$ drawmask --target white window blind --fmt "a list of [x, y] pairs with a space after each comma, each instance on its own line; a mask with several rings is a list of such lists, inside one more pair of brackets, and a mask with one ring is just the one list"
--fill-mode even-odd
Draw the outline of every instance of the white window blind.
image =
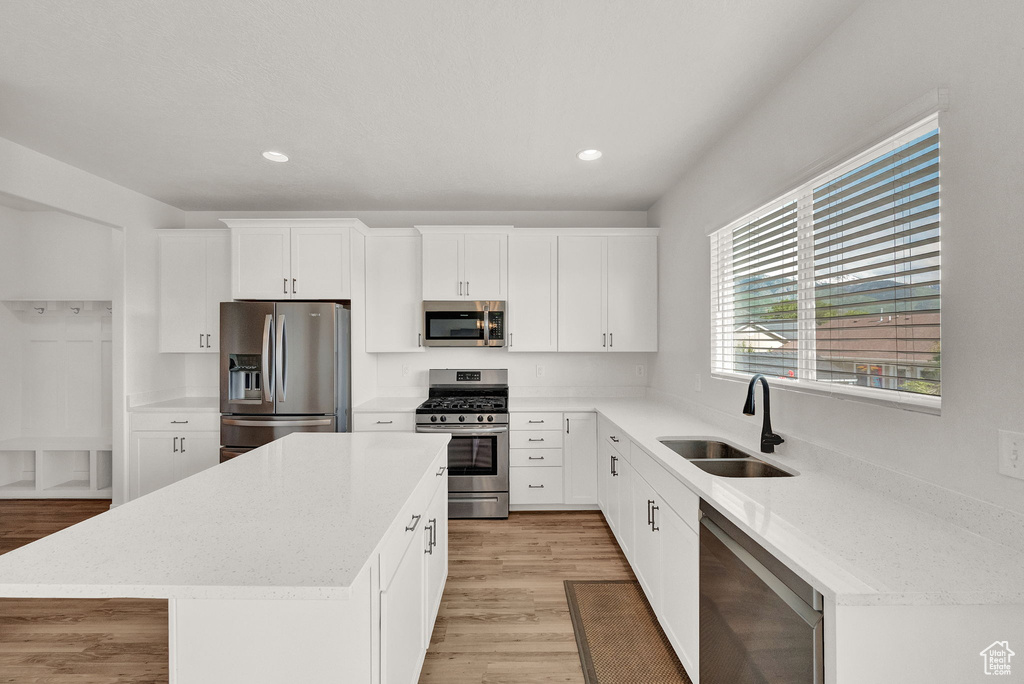
[[936, 117], [932, 117], [789, 193], [756, 212], [712, 234], [712, 372], [745, 375], [759, 373], [788, 380], [798, 388], [937, 407], [941, 392], [939, 134]]

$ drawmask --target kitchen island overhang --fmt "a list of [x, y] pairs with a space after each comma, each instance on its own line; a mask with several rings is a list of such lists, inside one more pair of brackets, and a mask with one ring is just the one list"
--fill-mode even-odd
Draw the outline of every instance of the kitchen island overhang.
[[[294, 434], [0, 557], [0, 596], [51, 598], [156, 598], [169, 600], [171, 682], [247, 681], [382, 682], [387, 636], [382, 637], [381, 610], [387, 593], [397, 594], [396, 581], [444, 558], [443, 568], [433, 570], [431, 577], [442, 586], [447, 575], [446, 542], [435, 555], [440, 517], [447, 517], [447, 434], [421, 435], [410, 433], [346, 433], [338, 434]], [[441, 591], [419, 596], [420, 633], [433, 624]], [[418, 671], [430, 632], [407, 654]], [[423, 552], [415, 539], [431, 546]], [[396, 568], [412, 568], [401, 576]], [[392, 661], [398, 644], [391, 644]]]

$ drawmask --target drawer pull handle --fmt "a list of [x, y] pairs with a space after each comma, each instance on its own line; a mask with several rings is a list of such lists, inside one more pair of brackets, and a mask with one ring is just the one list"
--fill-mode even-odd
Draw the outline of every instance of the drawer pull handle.
[[533, 424], [541, 424], [545, 423], [545, 420], [529, 420], [528, 423]]
[[411, 526], [406, 526], [404, 531], [414, 531], [418, 525], [422, 515], [412, 515]]
[[439, 477], [443, 475], [445, 470], [448, 466], [441, 466], [436, 474]]
[[610, 435], [609, 437], [611, 441], [612, 441], [618, 444], [619, 440], [616, 436]]
[[543, 456], [530, 456], [529, 455], [528, 460], [543, 460], [546, 458]]
[[178, 420], [173, 420], [172, 419], [171, 424], [187, 424], [190, 422], [187, 420], [180, 421]]
[[659, 531], [660, 527], [656, 525], [655, 515], [655, 511], [660, 510], [659, 506], [651, 506], [651, 525], [652, 531]]
[[542, 484], [540, 485], [528, 485], [529, 488], [544, 488], [544, 485]]
[[528, 441], [531, 442], [542, 442], [546, 440], [543, 438], [529, 438]]
[[380, 424], [393, 424], [393, 421], [391, 420], [383, 421], [379, 420], [375, 423]]

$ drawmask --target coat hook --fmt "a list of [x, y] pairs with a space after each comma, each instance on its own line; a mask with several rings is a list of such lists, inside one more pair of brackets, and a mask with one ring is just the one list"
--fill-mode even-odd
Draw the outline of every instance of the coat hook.
[[81, 309], [78, 307], [69, 307], [72, 312], [76, 315], [80, 314]]
[[41, 315], [45, 312], [45, 308], [37, 307], [33, 307], [37, 312], [37, 313]]

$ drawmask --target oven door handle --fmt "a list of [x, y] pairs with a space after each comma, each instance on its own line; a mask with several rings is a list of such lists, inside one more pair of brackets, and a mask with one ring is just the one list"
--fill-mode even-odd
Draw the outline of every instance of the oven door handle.
[[464, 436], [474, 436], [478, 435], [503, 433], [508, 431], [508, 427], [479, 428], [471, 427], [462, 427], [452, 426], [451, 428], [445, 427], [423, 426], [416, 426], [416, 432], [423, 433], [447, 433], [456, 434]]

